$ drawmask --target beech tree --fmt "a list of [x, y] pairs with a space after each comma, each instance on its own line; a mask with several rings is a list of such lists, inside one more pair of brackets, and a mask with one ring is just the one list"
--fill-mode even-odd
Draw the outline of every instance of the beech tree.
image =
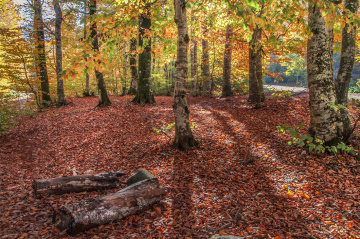
[[138, 75], [137, 68], [137, 63], [136, 65], [137, 60], [137, 56], [136, 52], [137, 46], [137, 42], [136, 38], [132, 38], [130, 42], [130, 57], [129, 55], [130, 61], [131, 79], [130, 88], [128, 93], [131, 94], [136, 94], [137, 88]]
[[[342, 30], [341, 55], [340, 65], [337, 76], [335, 80], [336, 100], [336, 104], [342, 104], [346, 105], [348, 101], [348, 92], [354, 66], [355, 55], [356, 47], [356, 26], [354, 23], [346, 22], [344, 27]], [[339, 116], [340, 123], [338, 131], [340, 135], [343, 140], [347, 141], [351, 135], [352, 128], [350, 120], [347, 109], [341, 108]], [[350, 18], [357, 14], [359, 6], [359, 0], [345, 0], [344, 4], [346, 9], [348, 10], [348, 14], [351, 14]]]
[[202, 40], [202, 57], [201, 61], [202, 81], [202, 95], [205, 96], [210, 96], [211, 92], [211, 87], [210, 72], [209, 53], [209, 43], [207, 37], [208, 30], [206, 26], [203, 26], [203, 31], [204, 37]]
[[227, 25], [226, 30], [226, 34], [225, 47], [224, 54], [223, 73], [222, 96], [223, 97], [231, 96], [233, 93], [231, 87], [231, 69], [232, 49], [232, 41], [231, 36], [232, 38], [233, 32], [231, 25]]
[[[197, 71], [198, 67], [197, 58], [198, 51], [197, 53], [198, 43], [193, 33], [193, 29], [190, 31], [192, 32], [191, 39], [191, 47], [190, 51], [191, 65], [191, 96], [196, 96], [197, 94], [197, 84], [198, 86], [197, 77]], [[191, 20], [192, 22], [196, 20], [195, 19], [192, 15]]]
[[179, 149], [187, 151], [190, 148], [196, 145], [197, 141], [195, 140], [190, 127], [189, 115], [189, 111], [187, 102], [187, 98], [186, 81], [188, 74], [188, 61], [187, 59], [188, 47], [190, 39], [188, 33], [188, 29], [186, 13], [186, 4], [185, 0], [174, 0], [175, 16], [175, 22], [177, 26], [178, 33], [177, 48], [176, 70], [175, 81], [175, 88], [173, 108], [174, 112], [175, 122], [175, 133], [174, 146]]
[[[312, 37], [308, 40], [307, 63], [308, 78], [310, 101], [310, 122], [309, 133], [315, 138], [323, 140], [329, 145], [335, 145], [341, 140], [346, 141], [350, 136], [350, 122], [346, 108], [339, 111], [336, 111], [336, 104], [347, 104], [347, 92], [354, 63], [355, 45], [354, 41], [356, 30], [354, 24], [352, 26], [345, 24], [342, 35], [342, 45], [340, 65], [338, 75], [335, 82], [333, 75], [333, 48], [334, 34], [330, 24], [326, 21], [320, 10], [324, 7], [319, 3], [310, 0], [308, 9], [309, 15], [309, 27], [312, 33]], [[358, 6], [358, 0], [345, 0], [345, 8], [349, 10], [348, 14], [357, 12]], [[339, 4], [342, 1], [332, 1]]]
[[262, 29], [258, 27], [255, 27], [253, 32], [251, 41], [249, 43], [249, 96], [248, 101], [255, 105], [255, 108], [260, 108], [260, 103], [265, 100], [263, 86], [262, 62], [262, 58], [261, 33]]
[[64, 91], [64, 86], [62, 77], [63, 73], [62, 74], [63, 69], [62, 62], [62, 44], [61, 29], [61, 25], [63, 20], [62, 15], [62, 11], [59, 2], [59, 0], [53, 0], [53, 5], [55, 13], [56, 18], [55, 21], [55, 31], [56, 53], [56, 68], [57, 82], [57, 86], [58, 106], [66, 105], [67, 104]]
[[146, 2], [146, 0], [142, 0], [141, 2], [144, 7], [142, 12], [139, 16], [139, 40], [138, 40], [140, 48], [144, 48], [138, 57], [139, 61], [138, 62], [138, 74], [137, 91], [135, 97], [132, 101], [133, 103], [142, 105], [149, 104], [156, 104], [151, 88], [151, 59], [152, 61], [151, 52], [151, 38], [149, 34], [151, 25], [151, 9], [150, 11], [151, 4]]
[[[99, 101], [97, 106], [101, 107], [105, 107], [110, 105], [111, 103], [107, 93], [105, 82], [103, 77], [103, 73], [98, 69], [95, 69], [95, 74], [97, 82], [98, 89], [99, 91]], [[99, 42], [97, 32], [97, 27], [96, 22], [93, 18], [90, 27], [90, 37], [92, 40], [92, 48], [93, 50], [95, 55], [100, 56], [99, 47]], [[97, 4], [96, 0], [91, 0], [89, 7], [90, 9], [89, 15], [94, 18], [96, 11]], [[101, 60], [99, 58], [98, 60], [98, 64], [101, 64]]]
[[42, 5], [41, 0], [34, 0], [32, 5], [34, 12], [34, 19], [33, 23], [35, 47], [34, 50], [35, 65], [36, 69], [36, 74], [38, 78], [41, 83], [42, 106], [44, 107], [48, 106], [51, 101], [49, 83], [47, 68], [46, 62], [45, 41], [44, 28], [44, 24], [42, 14]]

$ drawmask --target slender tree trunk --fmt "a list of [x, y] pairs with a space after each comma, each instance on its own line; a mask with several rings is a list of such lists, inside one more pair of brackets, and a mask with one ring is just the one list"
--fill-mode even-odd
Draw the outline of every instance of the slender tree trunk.
[[[89, 78], [88, 69], [86, 66], [86, 84], [85, 89], [83, 93], [84, 96], [90, 96], [90, 87]], [[86, 15], [84, 17], [84, 42], [85, 42], [87, 37], [86, 22]], [[86, 13], [87, 9], [86, 0], [84, 0], [84, 12]], [[85, 57], [85, 61], [87, 61], [87, 57]]]
[[137, 83], [138, 77], [137, 66], [136, 61], [137, 63], [137, 53], [136, 55], [137, 42], [136, 38], [132, 38], [131, 40], [130, 47], [130, 60], [131, 78], [131, 83], [130, 88], [128, 93], [134, 95], [136, 94], [137, 88]]
[[[348, 91], [354, 65], [356, 45], [356, 26], [353, 24], [346, 24], [342, 31], [342, 43], [340, 64], [337, 76], [335, 82], [336, 96], [337, 104], [342, 104], [347, 105], [348, 101]], [[347, 109], [340, 109], [340, 117], [339, 134], [342, 139], [346, 141], [350, 138], [352, 129], [350, 120]], [[351, 12], [351, 13], [356, 14], [359, 6], [359, 0], [345, 0], [345, 8]]]
[[[192, 44], [190, 56], [191, 54], [191, 96], [196, 96], [197, 94], [197, 84], [198, 86], [197, 79], [197, 70], [198, 66], [197, 59], [197, 50], [198, 44], [193, 34], [192, 33], [191, 40], [191, 41]], [[193, 18], [192, 16], [191, 21], [194, 21], [194, 17]]]
[[[106, 86], [103, 76], [102, 72], [99, 72], [101, 71], [95, 69], [95, 73], [97, 81], [97, 84], [99, 92], [99, 101], [97, 106], [101, 107], [105, 107], [110, 105], [111, 103], [107, 93]], [[91, 23], [90, 29], [91, 33], [90, 36], [93, 41], [92, 42], [92, 46], [93, 50], [96, 54], [100, 55], [99, 49], [99, 45], [97, 33], [97, 28], [96, 23], [93, 19], [92, 25]], [[90, 16], [93, 17], [96, 13], [96, 4], [97, 4], [96, 0], [92, 0], [90, 3]], [[98, 60], [98, 64], [101, 64], [101, 60]]]
[[210, 94], [211, 87], [210, 74], [209, 52], [209, 44], [207, 39], [207, 33], [208, 31], [206, 25], [204, 28], [204, 35], [205, 39], [202, 39], [202, 65], [201, 63], [202, 71], [202, 82], [203, 80], [202, 89], [202, 95], [205, 96], [209, 96]]
[[62, 11], [58, 0], [54, 0], [53, 2], [55, 14], [56, 14], [55, 25], [55, 30], [56, 52], [56, 63], [57, 85], [57, 91], [58, 101], [57, 105], [60, 106], [65, 105], [67, 104], [64, 92], [64, 88], [62, 76], [62, 45], [61, 26], [63, 18], [62, 17]]
[[233, 93], [231, 87], [231, 69], [232, 49], [232, 42], [231, 38], [233, 33], [230, 25], [229, 24], [226, 28], [226, 39], [224, 55], [223, 75], [222, 93], [222, 97], [224, 97], [231, 96]]
[[249, 44], [249, 95], [248, 102], [255, 104], [255, 108], [261, 108], [260, 103], [265, 100], [265, 96], [263, 87], [262, 62], [262, 53], [261, 38], [261, 34], [262, 28], [256, 27], [253, 32], [252, 39]]
[[124, 52], [123, 54], [125, 63], [124, 61], [124, 85], [122, 94], [123, 96], [127, 94], [127, 60], [126, 47], [127, 45], [125, 40], [124, 45]]
[[[151, 40], [150, 36], [145, 33], [150, 31], [151, 24], [150, 11], [150, 4], [146, 4], [143, 14], [139, 16], [139, 47], [143, 47], [145, 43], [144, 44], [144, 39], [147, 38], [146, 45], [143, 51], [139, 54], [139, 58], [138, 73], [139, 74], [137, 91], [135, 97], [132, 101], [133, 103], [142, 105], [149, 104], [156, 104], [151, 88]], [[145, 0], [141, 2], [145, 4]]]
[[190, 41], [188, 33], [187, 19], [186, 14], [186, 4], [185, 0], [174, 0], [175, 14], [175, 23], [177, 24], [178, 34], [177, 49], [176, 72], [176, 76], [174, 101], [173, 106], [175, 121], [175, 135], [174, 146], [179, 149], [187, 151], [191, 147], [195, 146], [197, 142], [196, 141], [191, 131], [189, 119], [189, 111], [188, 107], [187, 100], [186, 80], [188, 76], [188, 62], [187, 58], [189, 41]]
[[337, 131], [337, 116], [335, 110], [329, 106], [335, 104], [335, 86], [333, 76], [332, 59], [333, 55], [332, 48], [332, 32], [322, 16], [321, 11], [319, 6], [310, 1], [308, 9], [309, 19], [308, 25], [313, 35], [308, 41], [307, 52], [307, 61], [308, 83], [310, 102], [309, 100], [311, 118], [309, 132], [314, 138], [323, 140], [328, 144], [332, 144], [338, 142]]
[[42, 102], [42, 106], [45, 107], [49, 105], [51, 101], [49, 85], [47, 69], [46, 62], [45, 41], [44, 30], [44, 26], [42, 16], [42, 7], [41, 0], [34, 0], [34, 30], [35, 48], [34, 52], [35, 58], [35, 63], [37, 76], [41, 83]]

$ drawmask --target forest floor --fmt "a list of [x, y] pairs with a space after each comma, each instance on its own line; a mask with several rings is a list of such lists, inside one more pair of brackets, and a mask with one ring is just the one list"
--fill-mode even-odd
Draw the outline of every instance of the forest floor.
[[[303, 133], [309, 123], [308, 97], [269, 97], [261, 109], [256, 110], [246, 103], [246, 96], [229, 97], [230, 100], [211, 98], [189, 98], [190, 116], [195, 137], [199, 140], [200, 146], [187, 152], [180, 152], [172, 147], [173, 131], [158, 134], [153, 128], [165, 127], [174, 122], [172, 107], [172, 97], [156, 97], [157, 105], [141, 107], [130, 103], [132, 96], [111, 96], [112, 106], [102, 109], [94, 108], [98, 98], [74, 98], [70, 105], [18, 119], [19, 124], [0, 139], [0, 238], [207, 238], [215, 234], [241, 235], [247, 238], [360, 238], [360, 162], [345, 153], [337, 156], [306, 151], [298, 146], [288, 146], [289, 136], [278, 132], [276, 126], [287, 124], [296, 126], [304, 123]], [[72, 237], [58, 230], [52, 222], [53, 209], [82, 199], [96, 197], [114, 192], [119, 189], [96, 192], [53, 195], [39, 199], [34, 197], [31, 185], [34, 179], [70, 176], [75, 168], [81, 174], [90, 169], [97, 173], [120, 170], [127, 171], [124, 180], [140, 168], [145, 168], [158, 177], [168, 193], [164, 201], [144, 211], [108, 225], [98, 227]], [[359, 140], [353, 140], [357, 151]]]

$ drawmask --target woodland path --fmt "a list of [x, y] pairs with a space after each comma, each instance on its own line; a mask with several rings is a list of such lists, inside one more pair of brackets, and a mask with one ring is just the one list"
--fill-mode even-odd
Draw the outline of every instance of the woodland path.
[[[299, 92], [308, 92], [308, 88], [300, 87], [287, 86], [273, 85], [264, 85], [264, 87], [268, 88], [268, 89], [284, 91]], [[349, 93], [349, 95], [348, 95], [350, 99], [360, 99], [360, 94], [355, 94]]]
[[111, 96], [112, 106], [102, 109], [93, 109], [98, 99], [94, 97], [73, 99], [73, 104], [19, 119], [19, 125], [0, 138], [0, 230], [0, 238], [67, 238], [52, 223], [53, 208], [85, 198], [91, 198], [117, 191], [109, 190], [103, 192], [77, 193], [50, 196], [40, 199], [34, 198], [31, 183], [33, 179], [71, 175], [74, 168], [81, 173], [91, 169], [98, 173], [109, 171], [124, 170], [128, 176], [140, 168], [145, 168], [158, 177], [168, 191], [165, 201], [143, 212], [111, 224], [92, 229], [73, 238], [208, 238], [214, 234], [242, 235], [247, 238], [333, 238], [360, 238], [360, 168], [355, 158], [340, 154], [335, 162], [335, 156], [312, 153], [308, 154], [300, 147], [288, 147], [289, 136], [278, 133], [276, 126], [285, 124], [298, 125], [309, 122], [308, 100], [304, 98], [289, 97], [277, 98], [269, 97], [258, 111], [246, 103], [246, 96], [233, 96], [230, 100], [210, 98], [189, 98], [190, 117], [194, 127], [194, 135], [200, 142], [200, 146], [186, 153], [175, 150], [171, 145], [174, 132], [170, 131], [165, 134], [157, 133], [152, 128], [166, 127], [173, 122], [172, 97], [156, 97], [157, 106], [140, 106], [131, 104], [131, 96]]

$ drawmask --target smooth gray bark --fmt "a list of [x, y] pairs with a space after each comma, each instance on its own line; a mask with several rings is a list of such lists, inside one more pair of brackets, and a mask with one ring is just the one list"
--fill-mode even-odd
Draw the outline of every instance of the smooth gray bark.
[[[193, 34], [192, 32], [191, 41], [191, 48], [190, 52], [191, 58], [191, 96], [196, 96], [197, 94], [198, 89], [197, 74], [198, 65], [197, 60], [197, 53], [198, 43]], [[193, 18], [192, 16], [191, 21], [194, 21], [194, 17]]]
[[131, 83], [130, 88], [128, 93], [134, 95], [136, 94], [137, 88], [138, 75], [137, 68], [137, 63], [136, 65], [137, 59], [136, 49], [137, 47], [137, 42], [136, 38], [132, 38], [130, 44], [130, 52], [129, 56], [131, 75]]
[[232, 28], [229, 24], [226, 28], [226, 38], [224, 54], [223, 73], [222, 96], [223, 97], [231, 96], [233, 93], [231, 87], [231, 70], [232, 50], [232, 42], [231, 38], [233, 34]]
[[61, 27], [63, 19], [62, 16], [62, 11], [58, 0], [53, 0], [53, 5], [55, 13], [56, 18], [55, 21], [55, 31], [56, 53], [56, 64], [57, 86], [57, 91], [58, 101], [57, 106], [62, 106], [67, 104], [64, 91], [64, 87], [63, 83], [62, 74], [63, 69], [62, 64], [62, 44]]
[[195, 140], [190, 127], [189, 114], [190, 113], [188, 108], [187, 99], [186, 80], [188, 76], [188, 59], [187, 61], [188, 48], [190, 39], [188, 33], [188, 29], [186, 13], [186, 2], [183, 0], [174, 0], [175, 14], [175, 22], [177, 26], [178, 33], [176, 66], [175, 87], [173, 108], [175, 120], [175, 133], [174, 146], [179, 149], [187, 151], [190, 148], [196, 145], [196, 140]]
[[201, 64], [202, 76], [202, 95], [205, 96], [210, 96], [211, 90], [210, 68], [209, 57], [209, 44], [207, 39], [208, 31], [206, 25], [204, 28], [204, 39], [202, 39], [202, 60]]

